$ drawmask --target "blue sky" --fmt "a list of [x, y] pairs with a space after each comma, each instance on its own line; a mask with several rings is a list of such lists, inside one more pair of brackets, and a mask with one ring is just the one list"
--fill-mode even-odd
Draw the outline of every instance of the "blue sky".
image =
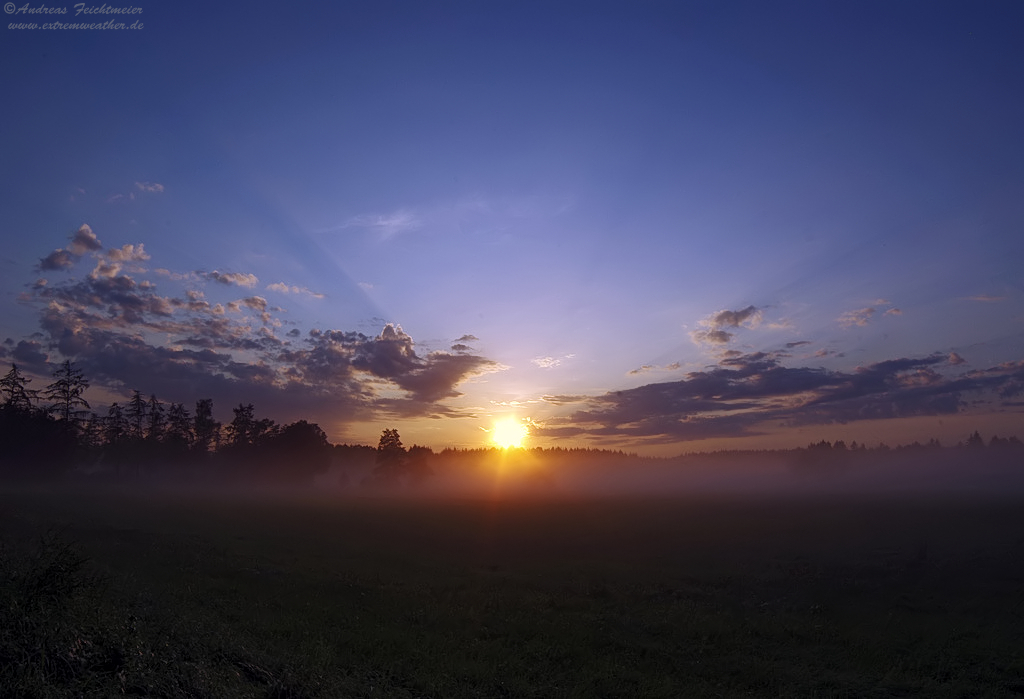
[[[1024, 435], [1021, 398], [1024, 381], [1024, 62], [1014, 38], [1024, 14], [1019, 3], [682, 3], [374, 2], [212, 7], [140, 0], [142, 29], [118, 31], [3, 29], [0, 197], [2, 358], [44, 378], [66, 357], [87, 371], [98, 411], [136, 389], [187, 404], [211, 396], [223, 420], [240, 401], [277, 420], [314, 419], [337, 441], [374, 442], [383, 427], [398, 426], [405, 440], [438, 447], [482, 445], [496, 416], [530, 419], [532, 444], [608, 446], [655, 454], [720, 447], [791, 446], [822, 438], [899, 442], [936, 436], [955, 441], [975, 429]], [[7, 22], [48, 21], [17, 12]]]

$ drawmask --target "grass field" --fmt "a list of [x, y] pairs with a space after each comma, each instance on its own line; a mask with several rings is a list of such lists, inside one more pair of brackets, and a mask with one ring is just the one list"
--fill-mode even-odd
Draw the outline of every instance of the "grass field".
[[720, 496], [634, 499], [428, 500], [289, 496], [42, 490], [0, 492], [0, 521], [4, 536], [0, 648], [1, 696], [306, 697], [591, 697], [762, 697], [1019, 696], [1024, 693], [1024, 499], [781, 497], [761, 499]]

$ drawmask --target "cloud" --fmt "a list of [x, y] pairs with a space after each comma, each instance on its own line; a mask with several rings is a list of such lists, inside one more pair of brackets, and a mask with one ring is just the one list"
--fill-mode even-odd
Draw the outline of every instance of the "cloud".
[[955, 352], [951, 352], [948, 357], [948, 363], [955, 366], [960, 365], [967, 363], [967, 361], [961, 356]]
[[576, 354], [570, 354], [557, 358], [548, 356], [542, 357], [537, 357], [531, 360], [532, 363], [537, 366], [544, 369], [549, 369], [554, 368], [560, 365], [566, 360], [574, 358]]
[[983, 294], [969, 297], [966, 298], [973, 301], [990, 303], [1003, 301], [1007, 298], [1004, 296], [987, 295]]
[[419, 229], [423, 222], [413, 213], [405, 209], [400, 209], [390, 214], [367, 214], [355, 216], [342, 224], [341, 228], [347, 228], [351, 227], [369, 229], [377, 231], [385, 241], [397, 234]]
[[73, 254], [66, 250], [62, 249], [57, 249], [45, 257], [40, 259], [38, 265], [38, 269], [44, 271], [52, 271], [66, 269], [73, 267], [77, 259]]
[[726, 310], [719, 311], [700, 321], [699, 325], [703, 328], [690, 332], [690, 338], [697, 344], [704, 344], [721, 345], [729, 343], [736, 334], [722, 328], [753, 328], [760, 324], [763, 317], [763, 311], [752, 305], [738, 311]]
[[164, 191], [164, 185], [158, 183], [142, 182], [134, 182], [137, 189], [144, 192], [159, 193]]
[[72, 235], [71, 242], [67, 250], [77, 257], [83, 256], [86, 252], [97, 252], [103, 247], [89, 225], [84, 224]]
[[71, 243], [65, 248], [56, 250], [40, 260], [36, 268], [45, 271], [51, 271], [71, 268], [85, 253], [98, 251], [103, 247], [88, 224], [83, 224], [71, 237]]
[[286, 294], [301, 294], [310, 296], [314, 298], [321, 299], [325, 298], [324, 294], [314, 292], [304, 287], [290, 286], [281, 282], [278, 282], [267, 285], [266, 289]]
[[572, 404], [589, 402], [592, 399], [588, 396], [582, 395], [545, 395], [540, 399], [544, 402], [553, 405], [559, 406]]
[[682, 380], [649, 384], [589, 398], [587, 407], [547, 422], [536, 430], [537, 435], [550, 437], [582, 435], [639, 439], [664, 442], [756, 435], [778, 425], [831, 424], [873, 419], [955, 414], [965, 407], [964, 395], [994, 393], [1004, 397], [1024, 388], [1024, 362], [1008, 363], [987, 370], [949, 377], [935, 370], [950, 363], [947, 354], [882, 361], [845, 372], [818, 368], [782, 366], [779, 353], [758, 352], [731, 355], [709, 370], [688, 373]]
[[678, 371], [681, 367], [680, 362], [674, 362], [664, 366], [648, 365], [646, 364], [636, 369], [629, 371], [626, 375], [639, 375], [656, 371]]
[[252, 288], [256, 286], [258, 282], [258, 278], [254, 275], [249, 273], [223, 273], [215, 270], [211, 272], [196, 272], [197, 276], [226, 285], [235, 285], [248, 288]]
[[138, 245], [126, 244], [121, 247], [108, 250], [105, 256], [108, 260], [118, 263], [136, 262], [149, 260], [150, 256], [145, 252], [143, 244]]
[[897, 316], [902, 315], [902, 310], [894, 306], [888, 301], [884, 299], [876, 299], [872, 306], [845, 312], [837, 320], [843, 328], [862, 327], [867, 325], [879, 310], [879, 306], [891, 306], [881, 314], [885, 316]]
[[[151, 280], [136, 281], [119, 267], [150, 258], [141, 245], [126, 245], [101, 255], [93, 273], [59, 284], [34, 284], [23, 296], [38, 310], [39, 339], [5, 346], [2, 353], [41, 366], [60, 357], [74, 360], [95, 386], [118, 392], [137, 387], [167, 400], [188, 402], [207, 396], [222, 405], [249, 401], [277, 411], [277, 417], [339, 420], [382, 419], [388, 416], [456, 417], [463, 414], [443, 402], [459, 395], [462, 382], [505, 368], [463, 344], [456, 351], [419, 353], [412, 338], [398, 326], [386, 323], [377, 337], [350, 331], [313, 329], [306, 334], [294, 327], [279, 339], [272, 329], [283, 324], [275, 315], [282, 310], [255, 294], [224, 304], [212, 304], [199, 289], [187, 289], [180, 295], [163, 295]], [[209, 279], [222, 284], [255, 286], [255, 275], [221, 272], [181, 274], [161, 268], [156, 277], [180, 280]]]
[[197, 272], [186, 272], [185, 273], [173, 272], [164, 268], [158, 268], [152, 271], [159, 275], [175, 281], [199, 281], [201, 278]]
[[10, 351], [10, 358], [16, 362], [25, 366], [30, 369], [34, 369], [38, 370], [46, 366], [48, 355], [44, 352], [44, 348], [41, 343], [34, 341], [21, 340], [15, 345], [14, 349]]
[[876, 313], [876, 309], [872, 307], [867, 307], [860, 309], [846, 312], [837, 319], [840, 324], [845, 328], [849, 328], [855, 326], [863, 327], [867, 325], [869, 321]]
[[711, 316], [708, 322], [710, 326], [714, 328], [729, 327], [739, 328], [742, 324], [748, 327], [754, 327], [760, 322], [763, 312], [752, 305], [738, 311], [723, 310]]

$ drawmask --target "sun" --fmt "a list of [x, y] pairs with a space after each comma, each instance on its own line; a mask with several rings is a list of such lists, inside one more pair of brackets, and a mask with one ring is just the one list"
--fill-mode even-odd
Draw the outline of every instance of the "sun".
[[524, 440], [528, 434], [528, 428], [525, 423], [515, 418], [507, 417], [495, 422], [492, 431], [492, 441], [498, 446], [504, 449], [515, 448], [521, 447]]

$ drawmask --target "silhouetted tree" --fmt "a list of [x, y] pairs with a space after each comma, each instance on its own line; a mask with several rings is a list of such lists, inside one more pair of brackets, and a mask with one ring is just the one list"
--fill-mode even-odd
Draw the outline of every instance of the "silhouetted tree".
[[143, 436], [143, 427], [146, 419], [147, 411], [147, 404], [138, 390], [134, 390], [125, 412], [125, 416], [128, 421], [130, 428], [131, 437], [140, 441]]
[[152, 393], [146, 408], [148, 417], [146, 435], [147, 439], [153, 442], [159, 442], [163, 437], [166, 423], [164, 407], [157, 397]]
[[0, 379], [0, 392], [3, 396], [3, 406], [8, 409], [29, 412], [33, 409], [33, 403], [37, 399], [36, 392], [26, 388], [28, 383], [32, 380], [24, 376], [13, 363], [11, 370]]
[[253, 404], [244, 405], [240, 403], [238, 407], [233, 409], [234, 418], [226, 428], [227, 437], [229, 445], [236, 448], [252, 445], [256, 427], [256, 422]]
[[407, 453], [406, 470], [410, 478], [414, 481], [418, 482], [424, 480], [433, 474], [433, 470], [429, 463], [433, 453], [431, 448], [414, 444], [409, 448]]
[[330, 464], [330, 445], [324, 432], [318, 425], [302, 419], [274, 431], [272, 435], [263, 438], [269, 459], [268, 465], [273, 475], [291, 480], [303, 479], [327, 470]]
[[380, 438], [377, 449], [376, 462], [374, 470], [375, 477], [384, 481], [392, 481], [398, 478], [402, 473], [406, 455], [399, 433], [397, 429], [384, 429]]
[[202, 399], [197, 401], [193, 424], [194, 448], [201, 453], [208, 453], [211, 448], [219, 444], [220, 423], [213, 419], [213, 399]]
[[79, 436], [79, 443], [87, 450], [93, 450], [98, 448], [102, 445], [104, 437], [104, 423], [103, 418], [91, 411], [88, 417], [83, 423]]
[[966, 446], [969, 448], [982, 448], [985, 446], [984, 441], [982, 437], [978, 431], [976, 431], [967, 439]]
[[108, 410], [104, 423], [104, 437], [106, 445], [117, 448], [124, 442], [128, 434], [129, 426], [122, 409], [117, 402], [114, 402]]
[[89, 403], [81, 396], [90, 385], [84, 378], [82, 371], [76, 369], [70, 360], [66, 360], [54, 373], [53, 377], [57, 380], [47, 386], [45, 396], [52, 401], [50, 411], [58, 413], [66, 426], [78, 426], [83, 412], [79, 407], [90, 409]]
[[192, 423], [190, 414], [182, 403], [172, 403], [168, 411], [167, 422], [166, 441], [176, 449], [182, 451], [187, 450], [192, 444]]
[[0, 379], [3, 403], [0, 407], [0, 473], [8, 477], [37, 479], [54, 475], [72, 462], [77, 444], [74, 433], [68, 429], [68, 424], [58, 423], [47, 411], [35, 409], [36, 392], [26, 388], [29, 381], [13, 363], [10, 371]]

